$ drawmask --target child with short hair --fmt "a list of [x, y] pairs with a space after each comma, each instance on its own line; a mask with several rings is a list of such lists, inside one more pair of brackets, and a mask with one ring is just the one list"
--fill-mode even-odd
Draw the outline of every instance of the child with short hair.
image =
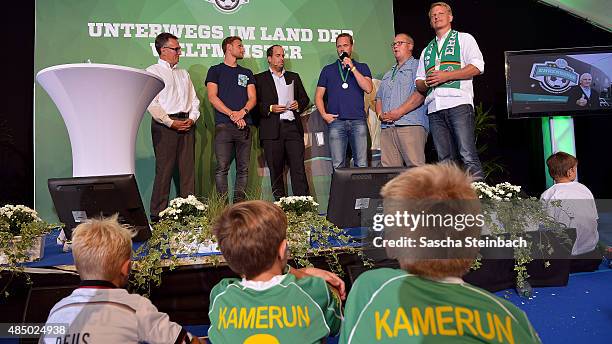
[[212, 343], [319, 343], [330, 335], [335, 335], [339, 330], [342, 318], [340, 297], [336, 295], [323, 279], [312, 275], [322, 276], [343, 290], [344, 284], [336, 275], [316, 269], [295, 270], [287, 265], [288, 255], [287, 238], [287, 218], [281, 208], [269, 202], [263, 201], [247, 201], [228, 207], [217, 220], [213, 227], [220, 249], [229, 267], [243, 278], [226, 278], [216, 285], [211, 292], [209, 317], [211, 323], [208, 334]]
[[[463, 281], [461, 277], [468, 272], [478, 252], [478, 247], [464, 245], [435, 247], [436, 242], [473, 240], [479, 238], [480, 229], [474, 220], [459, 229], [440, 224], [434, 222], [408, 228], [393, 224], [384, 229], [384, 238], [396, 242], [400, 239], [408, 241], [413, 240], [415, 244], [408, 247], [386, 246], [388, 256], [399, 261], [401, 269], [380, 268], [363, 273], [358, 277], [351, 290], [345, 308], [345, 317], [339, 340], [340, 344], [401, 343], [535, 343], [540, 342], [526, 315], [511, 303]], [[454, 164], [437, 164], [412, 168], [387, 183], [382, 189], [384, 214], [418, 214], [424, 216], [451, 215], [455, 218], [479, 215], [480, 205], [469, 176]], [[424, 238], [435, 244], [423, 246], [420, 239]]]
[[46, 337], [40, 341], [46, 343], [138, 343], [142, 342], [155, 343], [200, 343], [199, 339], [186, 332], [181, 326], [169, 320], [168, 315], [159, 311], [148, 299], [139, 295], [130, 294], [123, 288], [127, 285], [131, 266], [132, 238], [133, 232], [119, 224], [116, 215], [110, 218], [90, 221], [77, 226], [72, 235], [72, 250], [76, 267], [81, 279], [81, 284], [72, 294], [58, 302], [52, 309], [47, 320], [47, 324], [68, 324], [66, 334]]
[[593, 194], [586, 186], [576, 181], [578, 160], [573, 156], [564, 152], [557, 152], [549, 157], [546, 162], [550, 175], [556, 183], [541, 194], [541, 200], [547, 202], [560, 201], [560, 207], [548, 206], [547, 211], [557, 221], [564, 224], [569, 228], [576, 228], [576, 239], [572, 249], [572, 255], [576, 259], [572, 259], [572, 272], [595, 270], [601, 262], [601, 255], [596, 248], [599, 239], [598, 226], [598, 215]]

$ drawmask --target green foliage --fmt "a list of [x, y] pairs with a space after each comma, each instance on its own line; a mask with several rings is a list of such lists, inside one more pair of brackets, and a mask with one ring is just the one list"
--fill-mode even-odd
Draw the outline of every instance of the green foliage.
[[[146, 296], [150, 295], [152, 287], [158, 287], [161, 283], [161, 275], [164, 267], [172, 271], [179, 265], [179, 259], [176, 255], [171, 253], [181, 247], [183, 243], [202, 243], [213, 238], [210, 228], [211, 213], [219, 213], [225, 205], [226, 198], [216, 195], [209, 198], [206, 204], [199, 201], [194, 196], [189, 200], [177, 198], [171, 201], [169, 207], [160, 213], [161, 220], [153, 225], [152, 236], [133, 253], [134, 261], [130, 283], [130, 287]], [[197, 252], [197, 246], [190, 246], [185, 254], [188, 259], [193, 259], [193, 255]]]
[[[152, 237], [134, 253], [135, 259], [131, 281], [131, 288], [146, 296], [150, 295], [152, 288], [160, 286], [162, 269], [173, 269], [180, 264], [180, 260], [194, 261], [199, 245], [204, 244], [208, 246], [214, 245], [216, 241], [211, 229], [214, 220], [220, 215], [227, 205], [227, 197], [214, 193], [208, 199], [204, 200], [205, 209], [196, 215], [178, 216], [176, 219], [174, 215], [163, 218], [153, 226]], [[316, 256], [324, 256], [332, 271], [339, 275], [343, 274], [338, 257], [340, 253], [358, 253], [366, 265], [371, 264], [356, 247], [350, 246], [350, 238], [344, 232], [317, 213], [317, 205], [312, 198], [294, 197], [289, 197], [276, 203], [284, 210], [288, 220], [287, 233], [287, 238], [291, 256], [298, 266], [302, 267], [311, 266], [310, 258]], [[207, 256], [207, 262], [215, 266], [222, 261], [222, 256], [218, 255]], [[251, 198], [258, 199], [257, 193], [247, 193], [247, 199]], [[176, 254], [177, 250], [182, 250], [181, 259]]]
[[[527, 240], [527, 247], [515, 247], [513, 251], [515, 263], [514, 269], [517, 273], [516, 286], [522, 288], [525, 282], [529, 277], [526, 265], [533, 261], [534, 252], [541, 257], [550, 257], [554, 252], [553, 246], [549, 240], [541, 236], [536, 237], [540, 225], [562, 242], [571, 246], [571, 240], [563, 230], [565, 226], [557, 222], [549, 216], [543, 203], [534, 197], [526, 198], [520, 198], [520, 187], [505, 183], [490, 186], [481, 182], [472, 184], [480, 198], [486, 227], [491, 233], [482, 233], [497, 237], [504, 236], [504, 239], [514, 240], [521, 237]], [[472, 270], [481, 267], [481, 261], [473, 263]], [[560, 207], [559, 202], [553, 202], [551, 206]], [[549, 265], [545, 263], [545, 268]]]
[[283, 197], [277, 202], [274, 203], [279, 206], [286, 212], [291, 212], [296, 214], [299, 216], [305, 213], [311, 212], [317, 214], [319, 204], [315, 202], [312, 196], [293, 196], [291, 197]]
[[0, 266], [0, 272], [8, 272], [9, 280], [0, 291], [0, 295], [8, 296], [7, 290], [12, 280], [18, 275], [24, 275], [28, 284], [30, 281], [30, 276], [26, 273], [23, 263], [31, 260], [30, 251], [37, 241], [47, 233], [55, 226], [49, 224], [41, 220], [35, 211], [22, 205], [6, 205], [0, 209], [0, 259], [2, 263]]
[[474, 120], [475, 124], [475, 130], [474, 135], [478, 154], [481, 158], [483, 173], [486, 179], [495, 174], [502, 174], [506, 172], [505, 166], [499, 162], [502, 159], [498, 156], [494, 156], [487, 159], [483, 158], [489, 147], [487, 143], [483, 142], [485, 137], [490, 136], [498, 130], [495, 123], [495, 115], [491, 114], [491, 108], [485, 111], [481, 102], [475, 108], [475, 116]]

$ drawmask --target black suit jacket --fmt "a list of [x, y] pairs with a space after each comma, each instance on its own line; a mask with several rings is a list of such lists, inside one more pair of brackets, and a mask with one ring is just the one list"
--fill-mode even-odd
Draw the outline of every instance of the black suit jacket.
[[[568, 105], [573, 108], [600, 108], [599, 99], [599, 93], [592, 88], [591, 89], [591, 96], [587, 98], [587, 96], [579, 85], [575, 86], [569, 91]], [[584, 96], [587, 101], [586, 105], [583, 107], [581, 107], [576, 104], [577, 100]]]
[[[276, 139], [279, 137], [280, 121], [278, 113], [270, 113], [269, 109], [271, 105], [278, 104], [278, 96], [275, 84], [270, 70], [268, 70], [255, 75], [259, 117], [259, 135], [260, 139]], [[298, 103], [298, 111], [293, 111], [299, 131], [303, 134], [303, 127], [300, 119], [300, 115], [306, 108], [309, 104], [310, 100], [305, 90], [301, 80], [298, 74], [290, 71], [285, 71], [285, 80], [287, 84], [294, 82], [294, 98]]]

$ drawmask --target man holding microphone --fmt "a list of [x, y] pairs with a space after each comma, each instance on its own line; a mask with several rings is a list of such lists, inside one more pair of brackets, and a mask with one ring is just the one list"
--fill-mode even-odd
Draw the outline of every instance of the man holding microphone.
[[[346, 166], [346, 153], [347, 145], [350, 144], [355, 167], [367, 167], [367, 126], [364, 107], [364, 92], [369, 94], [373, 88], [370, 70], [366, 63], [359, 63], [351, 58], [353, 47], [353, 37], [347, 33], [342, 33], [336, 39], [336, 46], [339, 59], [324, 67], [320, 74], [315, 95], [315, 104], [322, 117], [328, 124], [331, 156], [334, 169]], [[327, 105], [324, 101], [324, 94], [327, 94]]]

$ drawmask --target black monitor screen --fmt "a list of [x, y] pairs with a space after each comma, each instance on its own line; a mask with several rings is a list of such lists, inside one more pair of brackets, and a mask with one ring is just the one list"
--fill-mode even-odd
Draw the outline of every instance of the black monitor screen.
[[380, 192], [381, 188], [389, 181], [407, 169], [396, 167], [380, 168], [340, 168], [335, 170], [332, 176], [330, 195], [327, 215], [327, 219], [340, 228], [357, 227], [369, 227], [375, 213], [382, 211], [382, 206]]
[[132, 226], [137, 232], [134, 241], [143, 241], [149, 238], [151, 234], [149, 225], [139, 192], [137, 184], [133, 174], [121, 175], [49, 179], [48, 185], [51, 196], [60, 221], [65, 224], [65, 231], [67, 238], [71, 238], [72, 230], [80, 223], [92, 218], [112, 216], [117, 213], [121, 223]]
[[612, 114], [612, 46], [602, 47], [574, 48], [547, 50], [515, 51], [506, 52], [506, 73], [507, 99], [509, 118], [517, 118], [551, 116], [564, 116]]

